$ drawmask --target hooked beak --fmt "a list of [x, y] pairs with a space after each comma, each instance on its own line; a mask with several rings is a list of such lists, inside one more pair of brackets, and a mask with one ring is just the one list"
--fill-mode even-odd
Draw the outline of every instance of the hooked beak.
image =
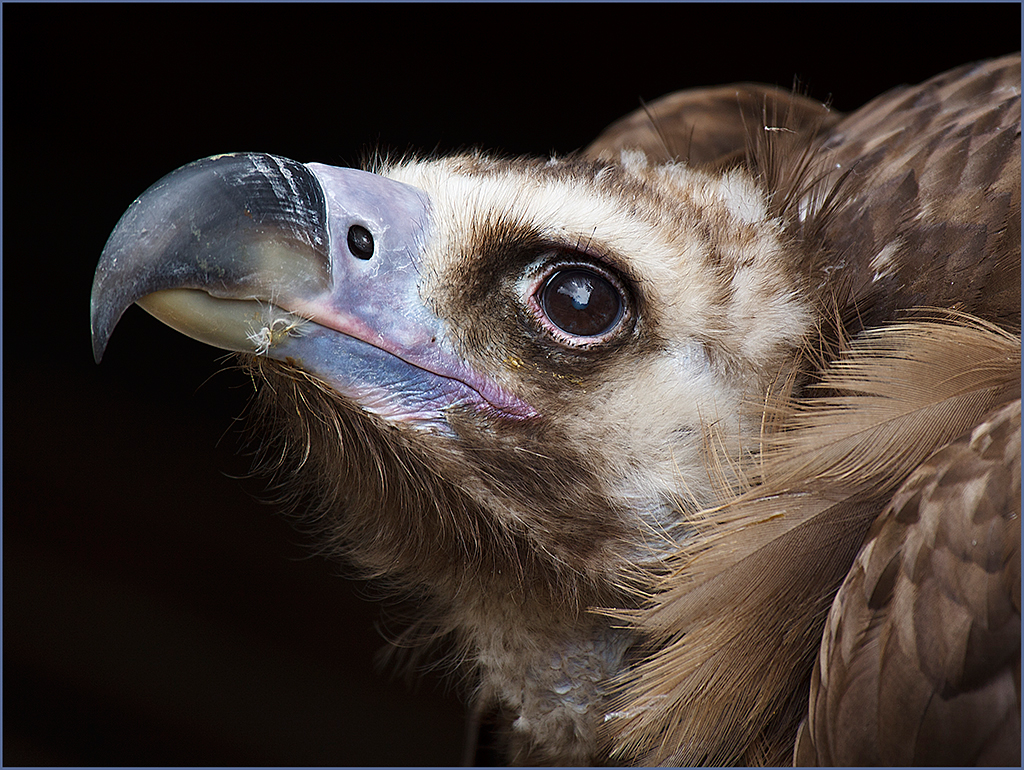
[[94, 357], [99, 361], [118, 320], [133, 301], [180, 332], [216, 347], [271, 357], [308, 371], [367, 410], [389, 418], [437, 427], [451, 408], [467, 407], [518, 420], [536, 414], [529, 406], [485, 376], [471, 369], [451, 344], [444, 321], [428, 308], [420, 295], [423, 253], [432, 231], [429, 201], [424, 191], [363, 171], [293, 161], [268, 154], [243, 153], [210, 157], [182, 167], [157, 182], [130, 206], [107, 241], [96, 271], [91, 308]]

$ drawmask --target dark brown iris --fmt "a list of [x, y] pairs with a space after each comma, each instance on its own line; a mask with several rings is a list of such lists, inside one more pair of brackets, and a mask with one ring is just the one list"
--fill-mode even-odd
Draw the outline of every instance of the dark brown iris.
[[546, 282], [540, 293], [540, 306], [550, 322], [567, 334], [582, 337], [592, 337], [599, 336], [611, 330], [621, 318], [623, 311], [623, 300], [618, 290], [609, 280], [594, 271], [582, 268], [570, 268], [555, 272]]

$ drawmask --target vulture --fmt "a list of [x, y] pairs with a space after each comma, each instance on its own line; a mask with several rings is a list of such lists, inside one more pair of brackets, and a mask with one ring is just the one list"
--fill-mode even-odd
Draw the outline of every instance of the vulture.
[[512, 158], [477, 150], [447, 156], [379, 154], [358, 170], [252, 152], [211, 156], [173, 171], [132, 202], [110, 236], [95, 272], [90, 319], [97, 362], [124, 310], [134, 302], [173, 328], [238, 356], [255, 385], [251, 422], [260, 442], [256, 460], [287, 507], [299, 511], [355, 570], [414, 602], [420, 613], [403, 641], [444, 640], [468, 682], [469, 713], [509, 764], [1020, 765], [1020, 282], [1020, 54], [964, 66], [886, 93], [847, 115], [792, 90], [745, 83], [672, 93], [613, 124], [586, 149], [562, 157]]

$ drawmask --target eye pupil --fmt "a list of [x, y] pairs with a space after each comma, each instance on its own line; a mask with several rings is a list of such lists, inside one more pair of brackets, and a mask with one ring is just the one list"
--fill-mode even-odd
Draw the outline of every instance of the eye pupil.
[[367, 260], [372, 257], [374, 248], [374, 243], [372, 235], [366, 228], [359, 225], [353, 225], [348, 229], [347, 240], [348, 246], [352, 254], [360, 259]]
[[612, 329], [622, 316], [623, 302], [618, 290], [611, 282], [598, 273], [586, 269], [573, 268], [555, 272], [548, 280], [541, 291], [540, 302], [543, 311], [552, 324], [567, 334], [583, 337], [599, 336]]

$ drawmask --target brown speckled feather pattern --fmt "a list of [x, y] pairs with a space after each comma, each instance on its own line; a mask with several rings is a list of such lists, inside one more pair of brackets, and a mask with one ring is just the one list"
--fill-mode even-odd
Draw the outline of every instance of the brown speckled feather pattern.
[[837, 258], [833, 265], [848, 271], [851, 293], [864, 326], [886, 321], [898, 310], [924, 306], [952, 308], [1000, 323], [1020, 326], [1020, 61], [1018, 56], [961, 67], [913, 88], [902, 88], [880, 97], [838, 123], [825, 137], [820, 152], [834, 167], [833, 176], [849, 171], [842, 205], [828, 218], [823, 238]]
[[798, 740], [796, 762], [802, 765], [1018, 765], [1020, 761], [1020, 403], [1020, 399], [990, 414], [968, 434], [935, 453], [909, 476], [875, 524], [835, 600], [812, 681], [809, 717]]
[[[1020, 762], [1019, 415], [1020, 362], [1020, 57], [1014, 56], [955, 69], [918, 86], [897, 88], [845, 117], [808, 105], [809, 100], [742, 85], [669, 96], [615, 125], [590, 148], [597, 156], [632, 145], [674, 156], [712, 167], [735, 163], [737, 146], [714, 144], [714, 119], [726, 122], [719, 135], [737, 142], [747, 129], [746, 164], [768, 187], [802, 255], [805, 289], [821, 314], [817, 337], [807, 344], [805, 379], [768, 411], [779, 431], [764, 447], [759, 485], [705, 515], [705, 536], [682, 546], [647, 610], [616, 614], [646, 633], [645, 660], [621, 676], [604, 736], [616, 760], [633, 764], [789, 764], [813, 669], [812, 714], [802, 734], [796, 760], [811, 764]], [[843, 579], [824, 637], [827, 610]]]

